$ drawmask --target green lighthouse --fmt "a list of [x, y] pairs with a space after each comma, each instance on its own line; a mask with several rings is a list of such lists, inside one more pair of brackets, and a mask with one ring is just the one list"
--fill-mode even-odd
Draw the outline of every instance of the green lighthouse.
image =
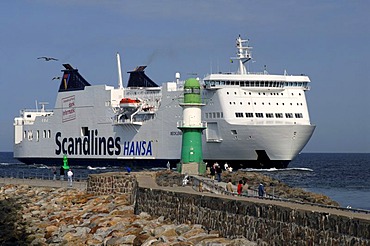
[[178, 170], [180, 173], [195, 174], [205, 174], [206, 167], [203, 161], [202, 146], [202, 132], [206, 127], [206, 123], [201, 122], [201, 107], [205, 105], [202, 102], [200, 91], [200, 85], [198, 79], [191, 78], [186, 80], [184, 86], [184, 101], [179, 105], [183, 107], [183, 120], [179, 122], [177, 127], [182, 131], [182, 139], [181, 160], [178, 166]]

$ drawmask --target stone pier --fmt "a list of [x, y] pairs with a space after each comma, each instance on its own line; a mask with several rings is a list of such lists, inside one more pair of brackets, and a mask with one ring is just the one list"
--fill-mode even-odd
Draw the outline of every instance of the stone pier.
[[244, 198], [219, 194], [202, 193], [185, 187], [157, 187], [151, 177], [140, 178], [139, 184], [133, 174], [115, 173], [107, 173], [96, 175], [90, 175], [88, 182], [88, 192], [98, 195], [116, 192], [121, 193], [130, 193], [135, 207], [135, 213], [146, 212], [154, 216], [163, 216], [176, 223], [188, 223], [201, 224], [208, 230], [216, 230], [224, 237], [232, 238], [243, 237], [251, 241], [259, 241], [266, 245], [370, 245], [370, 214], [363, 214], [309, 205], [253, 198]]

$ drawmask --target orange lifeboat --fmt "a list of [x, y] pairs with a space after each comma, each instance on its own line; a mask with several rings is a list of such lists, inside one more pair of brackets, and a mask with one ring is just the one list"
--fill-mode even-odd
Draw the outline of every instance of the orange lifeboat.
[[123, 98], [120, 101], [120, 106], [126, 108], [134, 108], [138, 107], [141, 101], [139, 99]]

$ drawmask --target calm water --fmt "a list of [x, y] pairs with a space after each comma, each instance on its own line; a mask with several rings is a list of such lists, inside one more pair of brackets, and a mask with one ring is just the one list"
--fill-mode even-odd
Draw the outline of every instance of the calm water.
[[370, 154], [340, 153], [303, 153], [290, 163], [289, 168], [282, 170], [259, 170], [262, 172], [280, 180], [294, 187], [299, 187], [312, 192], [325, 194], [338, 202], [344, 207], [350, 206], [350, 207], [370, 210]]
[[[262, 172], [286, 183], [291, 186], [303, 188], [312, 192], [325, 194], [345, 207], [350, 206], [353, 208], [357, 208], [370, 210], [370, 154], [334, 154], [302, 153], [289, 165], [288, 169], [251, 170]], [[0, 152], [0, 176], [12, 172], [21, 175], [33, 174], [37, 173], [42, 175], [51, 177], [52, 173], [50, 167], [42, 165], [25, 165], [12, 158], [12, 153], [6, 152]], [[82, 167], [74, 167], [75, 178], [82, 177], [86, 177], [90, 173], [95, 173], [111, 171], [125, 171], [121, 168], [115, 167], [103, 167], [95, 169], [90, 169]]]

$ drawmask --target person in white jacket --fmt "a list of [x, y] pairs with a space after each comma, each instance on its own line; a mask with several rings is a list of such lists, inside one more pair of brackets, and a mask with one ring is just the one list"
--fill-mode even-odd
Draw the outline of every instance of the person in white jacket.
[[72, 186], [72, 181], [73, 173], [71, 169], [69, 169], [68, 173], [67, 171], [68, 183], [71, 188]]

